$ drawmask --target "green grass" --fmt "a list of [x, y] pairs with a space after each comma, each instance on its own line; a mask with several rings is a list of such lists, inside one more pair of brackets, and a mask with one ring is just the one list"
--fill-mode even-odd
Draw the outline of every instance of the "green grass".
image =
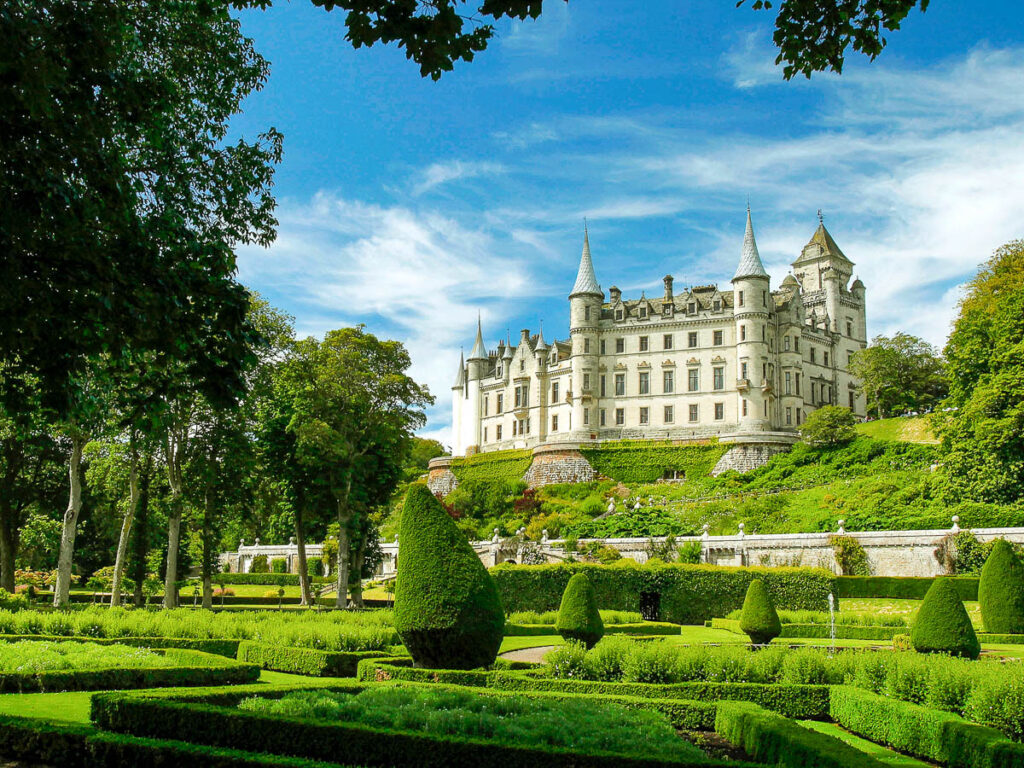
[[123, 645], [99, 645], [92, 643], [23, 641], [0, 644], [0, 673], [30, 674], [58, 670], [93, 670], [115, 668], [141, 669], [176, 666], [182, 663], [173, 657], [145, 649]]
[[875, 758], [881, 762], [894, 768], [929, 768], [932, 764], [921, 761], [909, 756], [901, 754], [885, 747], [855, 735], [834, 724], [817, 721], [801, 721], [801, 725], [809, 729], [834, 737]]
[[858, 424], [856, 428], [860, 434], [878, 439], [905, 442], [927, 444], [937, 444], [939, 441], [932, 429], [932, 417], [928, 415], [915, 417], [897, 417], [878, 420]]
[[504, 638], [500, 647], [499, 653], [530, 648], [564, 644], [564, 639], [559, 635], [554, 634], [550, 635], [528, 636], [508, 636]]
[[90, 725], [90, 705], [92, 692], [65, 692], [59, 693], [0, 694], [0, 714], [43, 719], [50, 722], [83, 724]]

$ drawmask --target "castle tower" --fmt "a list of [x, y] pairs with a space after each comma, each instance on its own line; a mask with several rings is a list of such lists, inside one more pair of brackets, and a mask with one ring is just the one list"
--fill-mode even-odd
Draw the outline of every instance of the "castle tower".
[[481, 386], [489, 365], [489, 358], [483, 342], [481, 321], [478, 315], [478, 324], [475, 341], [467, 361], [467, 373], [465, 407], [462, 416], [462, 431], [464, 452], [468, 455], [478, 452], [481, 442]]
[[452, 455], [461, 455], [466, 448], [462, 443], [462, 421], [461, 417], [465, 402], [466, 382], [466, 369], [464, 355], [460, 350], [460, 360], [456, 378], [452, 386]]
[[570, 306], [570, 338], [572, 346], [571, 366], [572, 372], [572, 405], [570, 430], [574, 440], [589, 440], [592, 432], [596, 432], [595, 418], [596, 407], [595, 387], [598, 375], [599, 353], [599, 324], [604, 295], [596, 279], [591, 256], [588, 231], [585, 224], [583, 248], [576, 281], [569, 296]]
[[814, 308], [815, 317], [828, 317], [827, 331], [845, 333], [842, 305], [842, 296], [846, 293], [853, 269], [853, 263], [847, 258], [825, 227], [819, 210], [819, 225], [809, 242], [803, 248], [800, 256], [792, 264], [796, 277], [800, 282], [807, 299], [804, 304]]
[[745, 232], [740, 262], [732, 281], [734, 296], [734, 318], [736, 326], [736, 372], [738, 395], [737, 409], [741, 431], [763, 431], [769, 429], [772, 422], [771, 408], [774, 390], [769, 374], [769, 347], [767, 343], [771, 310], [770, 279], [761, 261], [754, 236], [750, 211], [748, 206]]

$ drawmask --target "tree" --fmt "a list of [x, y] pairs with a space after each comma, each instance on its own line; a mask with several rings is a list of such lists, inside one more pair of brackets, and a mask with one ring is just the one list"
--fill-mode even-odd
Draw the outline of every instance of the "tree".
[[368, 514], [372, 506], [384, 502], [395, 486], [409, 450], [412, 431], [426, 421], [421, 409], [434, 401], [429, 392], [405, 374], [412, 362], [401, 342], [381, 341], [360, 326], [328, 332], [323, 342], [310, 338], [297, 342], [288, 361], [282, 366], [281, 381], [289, 401], [290, 417], [287, 430], [295, 436], [295, 459], [312, 473], [317, 484], [331, 495], [339, 528], [336, 606], [347, 606], [352, 535], [360, 516]]
[[997, 539], [993, 544], [991, 551], [982, 568], [978, 591], [978, 598], [984, 626], [987, 633], [1016, 634], [1024, 633], [1024, 564], [1014, 551], [1012, 545], [1004, 539]]
[[935, 579], [926, 594], [914, 619], [911, 632], [911, 641], [915, 650], [924, 653], [939, 653], [975, 659], [980, 655], [980, 644], [964, 605], [948, 578], [941, 577]]
[[852, 411], [848, 408], [840, 406], [825, 405], [818, 408], [810, 413], [799, 428], [801, 436], [805, 442], [816, 446], [833, 447], [847, 443], [853, 440], [856, 435], [855, 425], [856, 421]]
[[781, 623], [771, 598], [763, 582], [759, 579], [754, 579], [749, 585], [742, 608], [740, 623], [741, 630], [748, 635], [752, 643], [756, 645], [768, 644], [773, 639], [781, 634]]
[[945, 494], [949, 500], [959, 502], [965, 498], [994, 503], [1011, 503], [1024, 497], [1024, 240], [1016, 240], [999, 248], [968, 285], [959, 306], [959, 313], [944, 352], [948, 363], [950, 392], [945, 404], [947, 410], [936, 423], [946, 451], [945, 462], [947, 480]]
[[946, 396], [948, 390], [944, 362], [933, 346], [915, 336], [899, 332], [892, 337], [876, 336], [869, 347], [854, 353], [848, 369], [860, 382], [858, 388], [866, 397], [868, 412], [874, 410], [879, 418], [912, 411], [924, 411], [932, 408]]
[[585, 573], [577, 573], [571, 577], [563, 593], [556, 624], [556, 630], [564, 639], [581, 641], [588, 649], [597, 644], [604, 634], [604, 628], [593, 588]]

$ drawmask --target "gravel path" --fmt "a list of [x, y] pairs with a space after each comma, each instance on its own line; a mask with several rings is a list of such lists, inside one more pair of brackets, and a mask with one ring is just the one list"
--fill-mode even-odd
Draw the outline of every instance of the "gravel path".
[[546, 654], [557, 647], [553, 645], [535, 647], [506, 652], [500, 655], [501, 658], [511, 661], [517, 661], [538, 663], [542, 663]]

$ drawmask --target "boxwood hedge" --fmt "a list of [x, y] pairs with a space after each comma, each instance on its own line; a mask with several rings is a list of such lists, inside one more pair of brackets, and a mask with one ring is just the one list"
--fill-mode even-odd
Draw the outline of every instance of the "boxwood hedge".
[[[864, 599], [879, 598], [922, 600], [935, 579], [926, 577], [842, 576], [836, 578], [836, 597]], [[962, 601], [977, 601], [979, 579], [975, 577], [959, 577], [947, 577]]]
[[140, 637], [134, 636], [106, 638], [87, 636], [76, 636], [24, 634], [0, 634], [0, 642], [42, 641], [59, 642], [87, 642], [102, 645], [116, 644], [155, 649], [187, 649], [232, 658], [236, 657], [240, 640], [234, 639], [155, 637]]
[[574, 563], [528, 566], [501, 564], [491, 569], [506, 612], [557, 610], [568, 581], [576, 573], [586, 573], [601, 609], [639, 611], [641, 604], [641, 595], [645, 595], [644, 602], [649, 605], [653, 595], [660, 608], [657, 619], [680, 624], [697, 624], [741, 607], [749, 584], [755, 578], [762, 579], [777, 608], [791, 610], [822, 610], [827, 604], [827, 595], [835, 589], [836, 576], [826, 570], [805, 568], [739, 568], [703, 565], [675, 564], [641, 564], [625, 559], [609, 565]]
[[333, 652], [306, 648], [275, 645], [243, 640], [238, 647], [237, 657], [239, 661], [248, 662], [264, 669], [316, 677], [355, 677], [358, 663], [363, 659], [382, 658], [383, 654], [378, 651], [352, 652]]
[[[855, 639], [889, 641], [896, 635], [907, 632], [907, 627], [896, 627], [865, 625], [853, 625], [837, 623], [835, 629], [837, 639]], [[780, 638], [831, 638], [831, 629], [829, 624], [791, 624], [783, 623]], [[711, 620], [710, 627], [718, 629], [722, 629], [743, 635], [739, 620], [716, 618]], [[1024, 636], [1019, 636], [1023, 643]]]

